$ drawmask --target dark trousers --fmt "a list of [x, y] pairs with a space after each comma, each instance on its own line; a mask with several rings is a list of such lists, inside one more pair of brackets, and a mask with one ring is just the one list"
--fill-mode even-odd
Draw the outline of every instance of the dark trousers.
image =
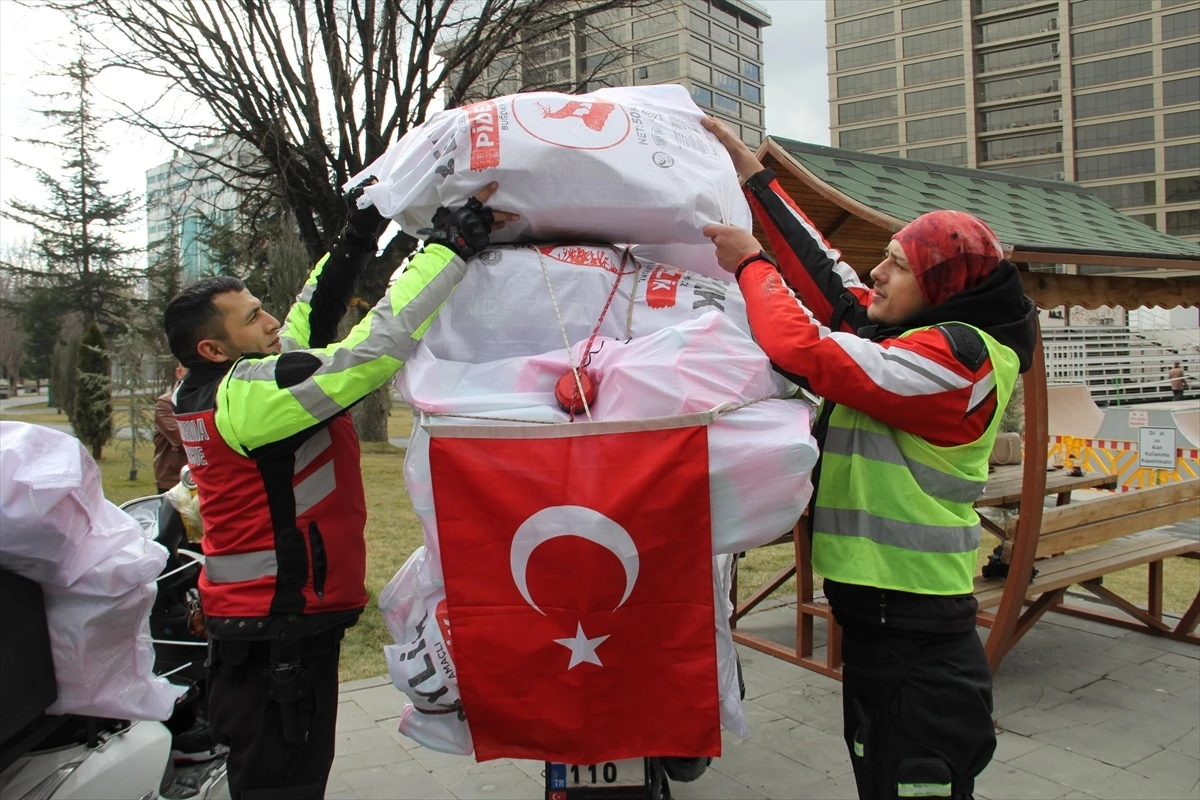
[[1184, 399], [1184, 389], [1179, 389], [1177, 390], [1173, 390], [1173, 400], [1177, 401]]
[[996, 743], [992, 720], [992, 679], [982, 645], [975, 631], [954, 635], [923, 638], [902, 637], [885, 630], [845, 630], [843, 641], [843, 686], [844, 734], [851, 758], [860, 799], [869, 800], [915, 797], [971, 798], [976, 777], [991, 760]]
[[285, 671], [273, 669], [269, 642], [211, 641], [208, 673], [210, 722], [215, 740], [229, 747], [228, 772], [231, 800], [318, 800], [323, 797], [334, 756], [341, 629], [301, 640], [298, 665]]

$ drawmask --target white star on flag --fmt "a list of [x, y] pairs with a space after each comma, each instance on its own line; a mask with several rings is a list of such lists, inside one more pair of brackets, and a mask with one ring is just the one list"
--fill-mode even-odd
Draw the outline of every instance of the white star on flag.
[[576, 637], [553, 640], [557, 643], [571, 650], [571, 657], [568, 669], [569, 670], [582, 663], [592, 663], [599, 666], [604, 666], [596, 654], [597, 647], [607, 639], [607, 635], [594, 638], [588, 638], [583, 631], [581, 623], [578, 623]]

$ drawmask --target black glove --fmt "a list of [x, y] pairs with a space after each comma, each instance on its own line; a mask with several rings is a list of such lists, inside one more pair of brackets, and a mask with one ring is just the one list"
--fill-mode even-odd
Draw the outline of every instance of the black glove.
[[373, 204], [363, 208], [359, 207], [357, 201], [366, 187], [377, 182], [376, 176], [369, 176], [353, 187], [346, 193], [345, 197], [349, 210], [345, 235], [349, 238], [374, 247], [390, 220], [382, 216]]
[[347, 191], [344, 198], [349, 208], [347, 223], [330, 247], [328, 264], [338, 272], [347, 276], [350, 282], [345, 288], [347, 302], [354, 282], [364, 271], [371, 258], [376, 254], [379, 237], [389, 222], [373, 205], [363, 208], [358, 207], [357, 200], [363, 193], [364, 188], [377, 182], [375, 176], [369, 176]]
[[487, 247], [494, 219], [491, 209], [482, 205], [477, 198], [472, 197], [461, 207], [454, 209], [441, 207], [435, 212], [432, 222], [432, 229], [428, 231], [427, 242], [444, 245], [464, 259], [469, 258]]

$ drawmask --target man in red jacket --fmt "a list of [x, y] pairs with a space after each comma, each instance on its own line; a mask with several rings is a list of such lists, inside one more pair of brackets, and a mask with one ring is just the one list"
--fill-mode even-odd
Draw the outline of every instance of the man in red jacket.
[[997, 237], [983, 221], [960, 211], [938, 211], [920, 216], [893, 236], [867, 287], [744, 144], [721, 123], [708, 119], [705, 126], [727, 147], [758, 221], [766, 230], [779, 263], [767, 256], [753, 235], [737, 227], [711, 225], [703, 232], [715, 242], [719, 264], [735, 275], [744, 296], [751, 331], [777, 370], [825, 399], [813, 432], [823, 452], [813, 474], [814, 500], [809, 516], [813, 570], [825, 578], [824, 593], [843, 632], [843, 732], [861, 798], [934, 797], [967, 798], [994, 750], [991, 674], [975, 628], [977, 604], [972, 594], [980, 527], [972, 504], [982, 492], [999, 421], [1019, 373], [1029, 367], [1036, 334], [1036, 308], [1024, 295], [1016, 267], [1005, 259]]

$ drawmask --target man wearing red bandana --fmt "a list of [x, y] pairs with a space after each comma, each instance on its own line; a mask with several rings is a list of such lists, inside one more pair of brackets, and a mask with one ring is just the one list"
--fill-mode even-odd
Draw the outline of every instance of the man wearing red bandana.
[[809, 522], [814, 570], [825, 578], [824, 591], [843, 633], [843, 700], [844, 732], [860, 798], [972, 797], [974, 781], [994, 754], [991, 674], [975, 628], [977, 604], [972, 594], [980, 527], [973, 505], [987, 482], [987, 465], [1000, 420], [1019, 374], [1029, 368], [1036, 339], [1036, 311], [993, 231], [981, 220], [959, 211], [937, 211], [920, 216], [893, 236], [867, 287], [744, 144], [721, 122], [704, 123], [729, 151], [756, 217], [766, 231], [778, 262], [767, 256], [754, 236], [740, 228], [712, 225], [703, 230], [716, 244], [718, 264], [735, 275], [744, 296], [753, 335], [778, 371], [825, 400], [813, 432], [822, 446]]

